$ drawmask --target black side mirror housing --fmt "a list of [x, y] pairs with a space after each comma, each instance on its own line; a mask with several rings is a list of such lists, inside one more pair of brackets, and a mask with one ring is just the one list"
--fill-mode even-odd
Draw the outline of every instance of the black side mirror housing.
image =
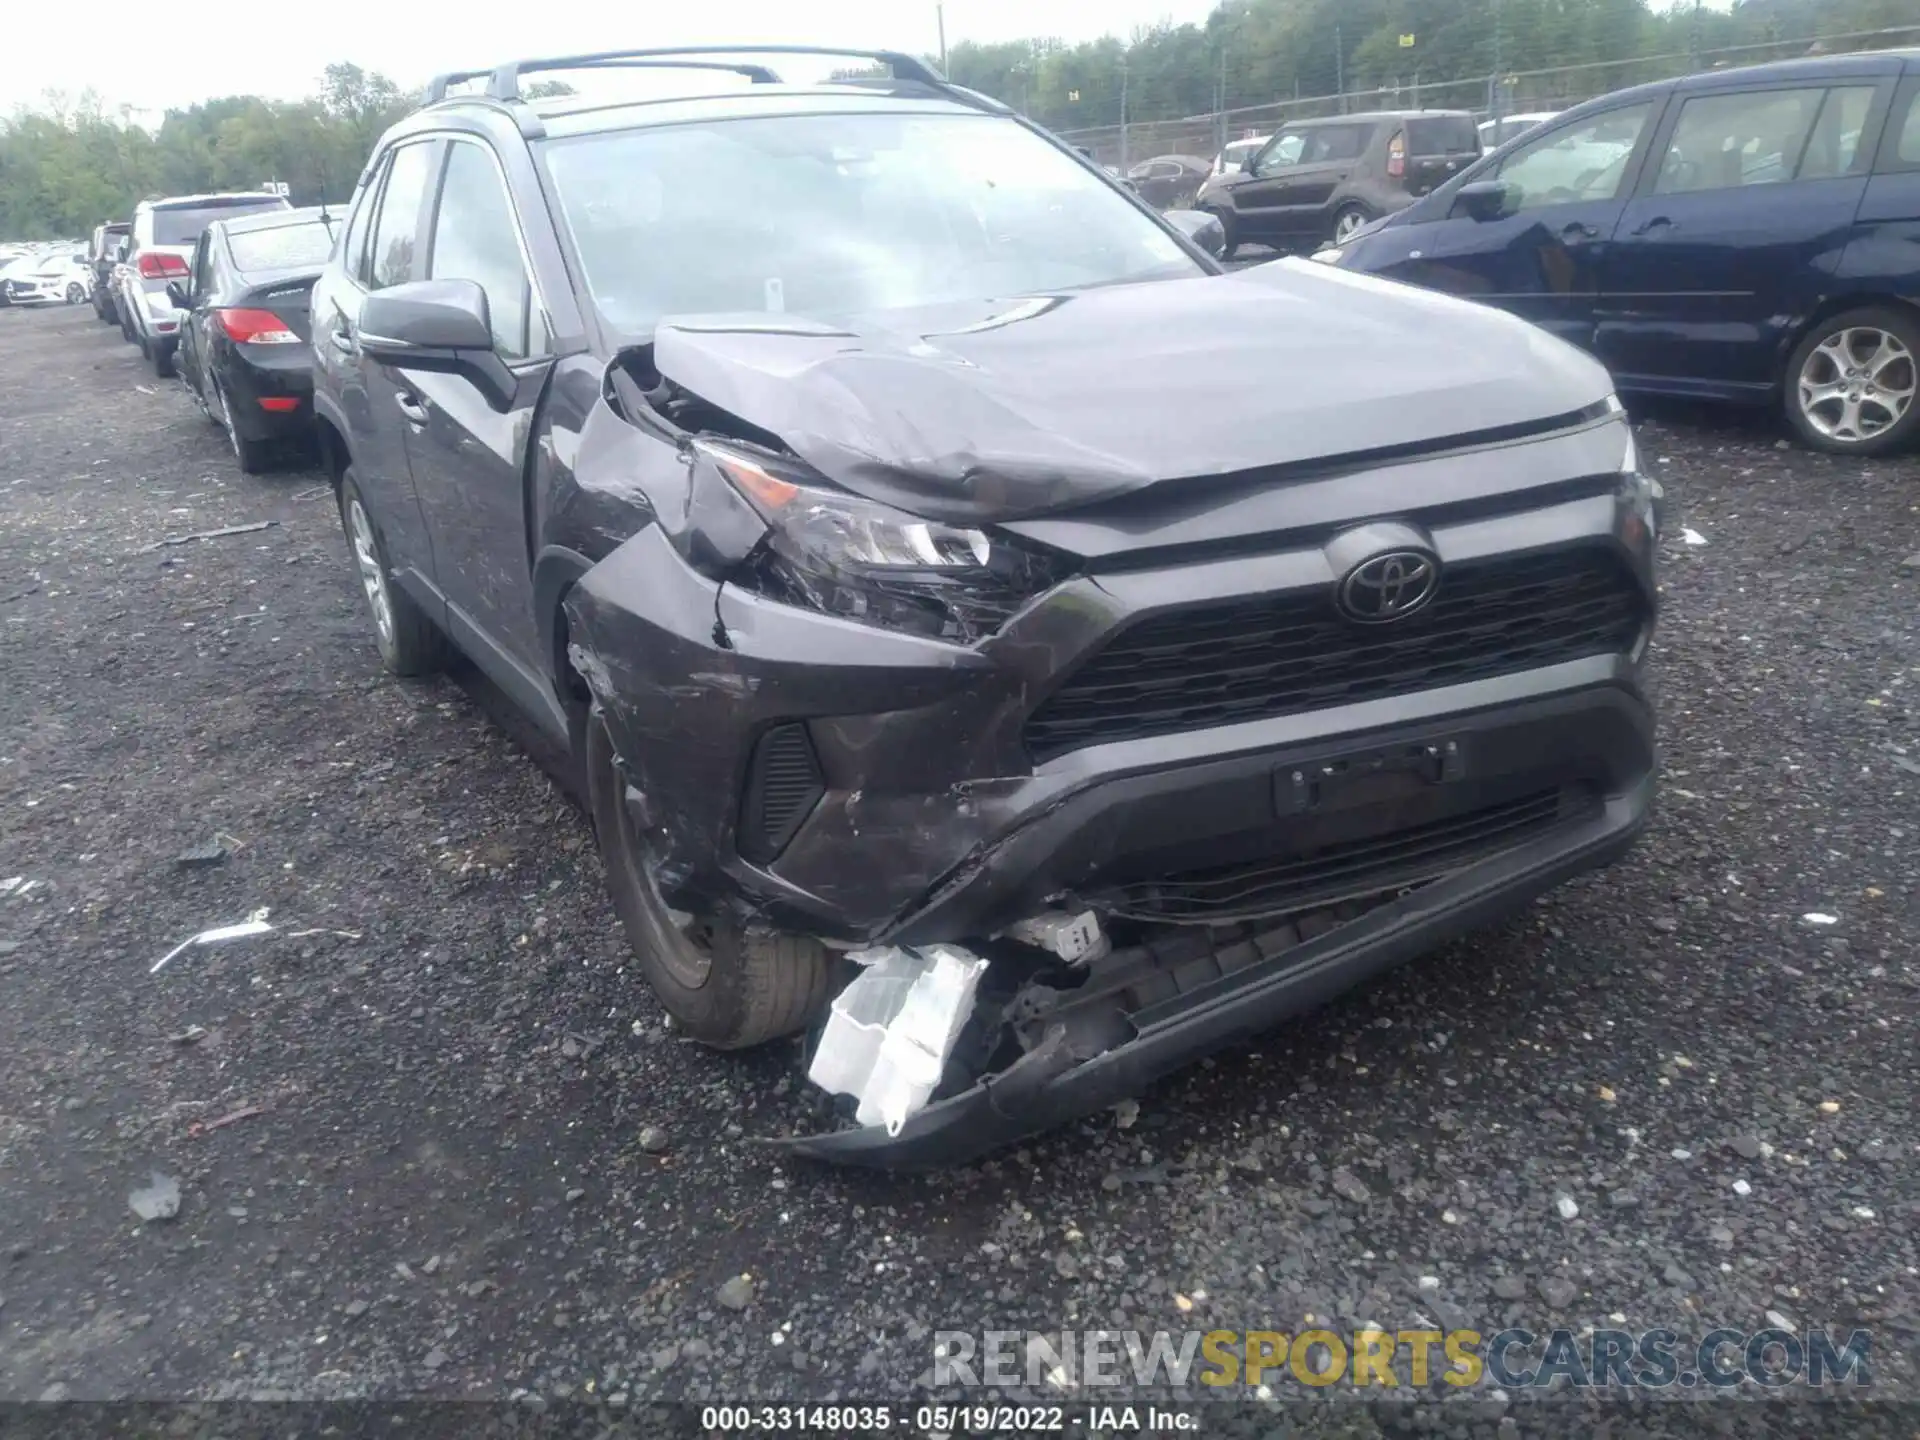
[[179, 310], [191, 310], [191, 301], [180, 281], [174, 280], [167, 283], [165, 287], [165, 294], [174, 307]]
[[461, 375], [475, 382], [496, 409], [504, 409], [514, 393], [516, 380], [495, 352], [487, 296], [478, 282], [462, 279], [408, 282], [372, 292], [363, 302], [357, 336], [360, 349], [368, 358], [403, 369]]
[[1225, 232], [1221, 220], [1211, 212], [1189, 209], [1176, 209], [1165, 212], [1165, 219], [1214, 258], [1218, 258], [1225, 247]]
[[1454, 196], [1449, 218], [1464, 217], [1479, 221], [1487, 221], [1503, 218], [1512, 209], [1512, 193], [1507, 185], [1497, 180], [1481, 180], [1461, 186]]

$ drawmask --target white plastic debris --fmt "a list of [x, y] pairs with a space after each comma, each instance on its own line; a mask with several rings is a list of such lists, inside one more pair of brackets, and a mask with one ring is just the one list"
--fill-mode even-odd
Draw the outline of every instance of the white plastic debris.
[[829, 1092], [851, 1096], [858, 1102], [855, 1118], [862, 1125], [882, 1124], [896, 1136], [909, 1118], [926, 1106], [939, 1081], [956, 1040], [972, 1010], [975, 990], [989, 961], [957, 946], [938, 944], [912, 950], [896, 948], [859, 952], [850, 957], [866, 968], [833, 999], [823, 1035], [808, 1070], [809, 1080]]
[[1705, 546], [1709, 543], [1706, 538], [1696, 530], [1689, 528], [1683, 528], [1682, 535], [1685, 544], [1691, 547]]
[[188, 948], [214, 945], [274, 932], [274, 927], [267, 922], [268, 908], [262, 908], [253, 912], [246, 921], [237, 924], [206, 930], [183, 942], [154, 963], [149, 973], [156, 973]]
[[1069, 964], [1097, 958], [1106, 952], [1107, 943], [1096, 915], [1090, 910], [1072, 916], [1064, 912], [1052, 911], [1017, 922], [1006, 933], [1008, 937], [1050, 952]]
[[1571, 1196], [1562, 1193], [1556, 1197], [1556, 1208], [1562, 1219], [1570, 1221], [1578, 1217], [1580, 1211], [1578, 1205]]
[[1732, 1181], [1731, 1188], [1734, 1193], [1743, 1197], [1750, 1195], [1752, 1187], [1744, 1178]]
[[1804, 922], [1811, 925], [1821, 927], [1831, 926], [1838, 923], [1838, 916], [1821, 912], [1809, 912], [1801, 916]]
[[10, 895], [21, 889], [26, 882], [24, 876], [17, 875], [0, 879], [0, 896]]

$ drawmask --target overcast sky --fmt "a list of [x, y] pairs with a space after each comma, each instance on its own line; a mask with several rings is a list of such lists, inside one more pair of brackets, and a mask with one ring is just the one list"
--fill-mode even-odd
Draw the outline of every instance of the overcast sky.
[[[0, 41], [0, 113], [22, 104], [38, 106], [49, 89], [75, 96], [91, 87], [108, 106], [158, 109], [241, 92], [295, 99], [316, 92], [324, 65], [344, 59], [390, 76], [407, 87], [423, 84], [435, 71], [483, 66], [505, 58], [651, 45], [765, 42], [837, 44], [938, 53], [938, 33], [934, 0], [695, 0], [685, 5], [653, 0], [462, 0], [325, 0], [291, 7], [163, 3], [159, 0], [94, 0], [81, 9], [84, 44], [54, 25], [29, 45]], [[1213, 9], [1213, 0], [944, 0], [947, 40], [994, 41], [1050, 34], [1074, 42], [1163, 20], [1200, 21]], [[35, 30], [52, 14], [41, 10]]]

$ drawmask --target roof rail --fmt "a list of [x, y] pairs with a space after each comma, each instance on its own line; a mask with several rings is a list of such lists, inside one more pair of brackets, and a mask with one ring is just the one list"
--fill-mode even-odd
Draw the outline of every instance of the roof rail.
[[[778, 44], [671, 47], [602, 52], [507, 62], [492, 69], [486, 94], [497, 101], [520, 100], [520, 77], [527, 72], [573, 69], [617, 68], [629, 65], [640, 68], [650, 62], [660, 68], [673, 68], [676, 60], [684, 62], [680, 68], [729, 69], [762, 83], [778, 83], [780, 77], [765, 65], [697, 63], [699, 57], [727, 56], [802, 55], [861, 59], [887, 64], [896, 78], [946, 90], [948, 82], [935, 68], [905, 52]], [[428, 104], [445, 97], [447, 85], [475, 78], [486, 72], [456, 72], [435, 79], [428, 91]]]
[[437, 103], [447, 98], [448, 92], [453, 85], [489, 77], [492, 72], [488, 68], [478, 70], [454, 71], [436, 75], [431, 81], [424, 96], [424, 103], [429, 105]]

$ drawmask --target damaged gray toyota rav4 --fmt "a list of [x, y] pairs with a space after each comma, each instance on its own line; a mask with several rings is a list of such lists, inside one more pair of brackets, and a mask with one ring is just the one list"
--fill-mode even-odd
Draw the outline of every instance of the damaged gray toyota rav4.
[[[447, 77], [377, 145], [312, 306], [317, 421], [386, 667], [417, 676], [461, 650], [574, 759], [637, 966], [679, 1028], [723, 1049], [802, 1034], [822, 1123], [779, 1143], [822, 1158], [907, 1167], [951, 1162], [1105, 1106], [1210, 1050], [1244, 1039], [1622, 854], [1647, 817], [1656, 753], [1642, 669], [1653, 621], [1660, 503], [1604, 369], [1568, 345], [1496, 310], [1305, 262], [1221, 273], [1202, 216], [1159, 216], [1065, 144], [905, 55], [856, 52], [854, 78], [791, 84], [769, 66], [822, 52], [780, 47], [566, 57]], [[525, 98], [524, 74], [568, 70], [588, 78], [566, 95]], [[583, 94], [594, 80], [645, 81], [658, 93], [607, 101]]]

